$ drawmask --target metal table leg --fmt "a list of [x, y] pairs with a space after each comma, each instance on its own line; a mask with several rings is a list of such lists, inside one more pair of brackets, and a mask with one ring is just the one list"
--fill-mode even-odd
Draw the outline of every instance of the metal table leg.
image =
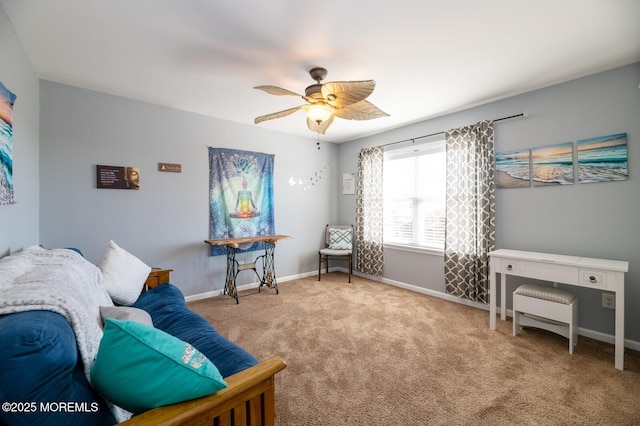
[[224, 294], [227, 294], [235, 298], [237, 305], [239, 302], [236, 284], [236, 278], [239, 271], [238, 268], [238, 263], [235, 259], [236, 249], [233, 247], [226, 245], [227, 259], [226, 282], [225, 284]]
[[259, 288], [259, 292], [263, 285], [265, 285], [276, 290], [276, 294], [279, 294], [279, 290], [277, 285], [275, 271], [274, 261], [275, 243], [268, 242], [264, 242], [265, 250], [265, 254], [258, 258], [262, 258], [263, 268], [263, 275]]

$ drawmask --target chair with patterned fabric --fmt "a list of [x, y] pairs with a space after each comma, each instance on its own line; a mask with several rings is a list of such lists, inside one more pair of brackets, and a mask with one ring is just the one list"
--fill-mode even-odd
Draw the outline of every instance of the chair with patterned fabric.
[[319, 261], [318, 280], [321, 281], [321, 271], [322, 263], [325, 263], [326, 272], [328, 273], [329, 269], [329, 259], [338, 260], [348, 260], [348, 267], [349, 283], [351, 282], [352, 268], [353, 236], [353, 225], [327, 225], [325, 232], [325, 247], [319, 251]]

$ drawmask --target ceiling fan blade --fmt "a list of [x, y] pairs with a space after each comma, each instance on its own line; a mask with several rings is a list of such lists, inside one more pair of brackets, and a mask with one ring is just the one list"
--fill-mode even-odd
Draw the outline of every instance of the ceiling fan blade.
[[382, 117], [390, 115], [381, 110], [371, 103], [365, 100], [349, 105], [345, 106], [342, 108], [338, 108], [334, 111], [334, 115], [340, 118], [352, 120], [368, 120]]
[[323, 121], [318, 124], [318, 123], [308, 118], [307, 119], [307, 125], [309, 129], [310, 130], [317, 133], [325, 134], [326, 131], [333, 121], [335, 117], [331, 116], [328, 119]]
[[297, 111], [303, 107], [304, 106], [298, 106], [293, 108], [292, 108], [274, 113], [269, 114], [257, 117], [254, 121], [256, 125], [257, 124], [261, 122], [273, 119], [281, 118], [289, 115]]
[[268, 93], [273, 95], [284, 96], [295, 96], [302, 97], [302, 95], [293, 92], [286, 89], [275, 86], [267, 85], [261, 85], [259, 86], [255, 86], [254, 89], [257, 89], [262, 90]]
[[337, 108], [357, 103], [367, 98], [373, 91], [375, 87], [375, 80], [367, 80], [365, 81], [341, 81], [324, 83], [321, 90], [326, 102]]

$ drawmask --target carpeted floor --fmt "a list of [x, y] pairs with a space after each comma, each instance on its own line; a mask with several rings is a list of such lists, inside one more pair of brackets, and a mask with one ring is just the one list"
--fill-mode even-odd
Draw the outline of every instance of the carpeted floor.
[[244, 347], [261, 360], [277, 354], [287, 362], [287, 368], [276, 376], [277, 425], [640, 425], [640, 353], [626, 349], [624, 372], [614, 369], [614, 346], [580, 336], [573, 356], [568, 353], [568, 340], [547, 331], [527, 329], [513, 338], [511, 321], [497, 321], [497, 331], [489, 331], [488, 312], [357, 277], [349, 284], [344, 273], [329, 273], [319, 282], [313, 277], [280, 283], [280, 295], [267, 288], [242, 293], [238, 306], [228, 295], [189, 303], [190, 308], [207, 318], [220, 333]]

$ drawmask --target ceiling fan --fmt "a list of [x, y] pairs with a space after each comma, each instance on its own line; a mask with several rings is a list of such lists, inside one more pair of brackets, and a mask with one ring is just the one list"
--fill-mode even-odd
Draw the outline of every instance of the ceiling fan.
[[373, 91], [375, 87], [375, 80], [353, 81], [340, 81], [321, 83], [326, 77], [327, 69], [316, 67], [309, 71], [311, 78], [317, 82], [307, 87], [304, 96], [280, 87], [268, 85], [261, 85], [253, 88], [262, 90], [270, 94], [281, 96], [298, 96], [305, 100], [306, 104], [281, 111], [257, 117], [255, 120], [255, 124], [268, 120], [285, 117], [299, 110], [305, 111], [307, 115], [307, 126], [311, 131], [324, 134], [333, 121], [334, 117], [352, 120], [366, 120], [389, 116], [371, 103], [365, 100]]

